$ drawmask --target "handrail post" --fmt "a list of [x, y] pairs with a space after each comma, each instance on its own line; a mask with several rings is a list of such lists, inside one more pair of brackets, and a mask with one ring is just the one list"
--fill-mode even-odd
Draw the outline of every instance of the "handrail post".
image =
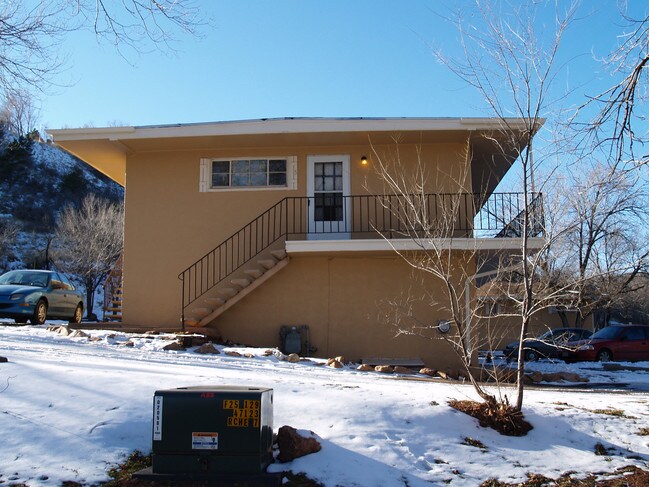
[[182, 289], [181, 320], [181, 328], [182, 332], [185, 332], [185, 285], [184, 272], [183, 274], [183, 278], [181, 279], [182, 283]]

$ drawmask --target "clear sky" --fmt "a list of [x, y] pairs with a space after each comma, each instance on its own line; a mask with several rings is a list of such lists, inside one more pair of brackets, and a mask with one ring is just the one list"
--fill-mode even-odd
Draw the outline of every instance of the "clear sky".
[[[42, 102], [41, 121], [48, 128], [91, 126], [170, 124], [273, 117], [409, 117], [488, 116], [481, 99], [433, 58], [431, 44], [452, 55], [458, 51], [458, 35], [454, 27], [441, 17], [459, 2], [424, 0], [265, 0], [200, 0], [206, 18], [212, 18], [201, 38], [179, 35], [175, 53], [156, 51], [123, 59], [110, 44], [98, 43], [91, 32], [70, 33], [64, 46], [69, 56], [68, 70], [56, 81], [63, 86], [51, 89]], [[577, 19], [563, 43], [563, 57], [567, 70], [566, 85], [576, 89], [574, 104], [586, 93], [592, 94], [611, 81], [592, 56], [604, 56], [614, 46], [621, 27], [616, 0], [584, 0]], [[644, 0], [631, 0], [630, 7], [641, 14], [649, 7]]]

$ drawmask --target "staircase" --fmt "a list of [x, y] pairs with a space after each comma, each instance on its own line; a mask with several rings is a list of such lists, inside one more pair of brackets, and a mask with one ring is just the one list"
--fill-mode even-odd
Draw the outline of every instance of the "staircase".
[[103, 286], [104, 292], [104, 304], [103, 308], [104, 316], [104, 321], [109, 322], [122, 322], [122, 297], [123, 293], [122, 286], [122, 256], [120, 256], [105, 281]]
[[[362, 238], [418, 238], [431, 232], [441, 231], [453, 236], [456, 231], [467, 237], [494, 230], [506, 234], [502, 222], [506, 221], [500, 214], [521, 213], [520, 193], [492, 193], [485, 202], [485, 194], [460, 193], [458, 194], [375, 195], [343, 196], [339, 211], [347, 217], [326, 219], [315, 224], [312, 212], [317, 202], [314, 197], [286, 197], [268, 209], [203, 256], [178, 275], [182, 283], [181, 312], [181, 324], [204, 327], [287, 265], [289, 260], [285, 250], [285, 243], [288, 238], [305, 239], [310, 235], [320, 234], [320, 237], [339, 238], [341, 234], [355, 234]], [[112, 294], [111, 309], [115, 309], [115, 315], [120, 317], [121, 294]], [[425, 225], [412, 227], [412, 212], [419, 213]], [[530, 197], [536, 208], [542, 209], [540, 195]], [[453, 216], [449, 229], [449, 210]]]
[[212, 288], [199, 299], [194, 302], [187, 312], [188, 316], [185, 320], [185, 324], [194, 327], [203, 327], [207, 325], [276, 274], [289, 263], [289, 258], [282, 248], [260, 254], [259, 258], [248, 263], [242, 271], [234, 273], [232, 278]]

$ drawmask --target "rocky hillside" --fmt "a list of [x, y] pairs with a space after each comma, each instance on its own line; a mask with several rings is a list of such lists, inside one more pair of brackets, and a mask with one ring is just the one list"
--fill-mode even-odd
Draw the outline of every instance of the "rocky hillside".
[[38, 255], [42, 253], [55, 228], [59, 212], [67, 205], [77, 206], [87, 194], [92, 193], [100, 197], [115, 201], [121, 201], [123, 197], [123, 188], [105, 176], [63, 150], [49, 143], [42, 142], [37, 136], [25, 136], [17, 137], [9, 133], [0, 124], [0, 230], [11, 227], [18, 233], [0, 255], [0, 271], [19, 266], [38, 267]]

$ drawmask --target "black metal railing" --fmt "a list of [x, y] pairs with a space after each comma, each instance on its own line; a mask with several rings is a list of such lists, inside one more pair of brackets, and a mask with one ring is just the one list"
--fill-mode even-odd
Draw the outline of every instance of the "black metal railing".
[[[523, 193], [495, 193], [485, 200], [484, 195], [467, 193], [441, 194], [344, 196], [330, 193], [308, 197], [286, 197], [268, 209], [179, 274], [182, 285], [182, 322], [184, 327], [186, 308], [203, 295], [267, 249], [280, 241], [305, 239], [380, 238], [436, 238], [511, 237], [514, 229], [523, 222], [513, 223], [523, 212]], [[534, 211], [542, 210], [541, 194], [529, 196]], [[542, 219], [541, 214], [533, 218], [536, 223]], [[535, 223], [535, 234], [542, 230], [542, 224], [538, 230]]]

